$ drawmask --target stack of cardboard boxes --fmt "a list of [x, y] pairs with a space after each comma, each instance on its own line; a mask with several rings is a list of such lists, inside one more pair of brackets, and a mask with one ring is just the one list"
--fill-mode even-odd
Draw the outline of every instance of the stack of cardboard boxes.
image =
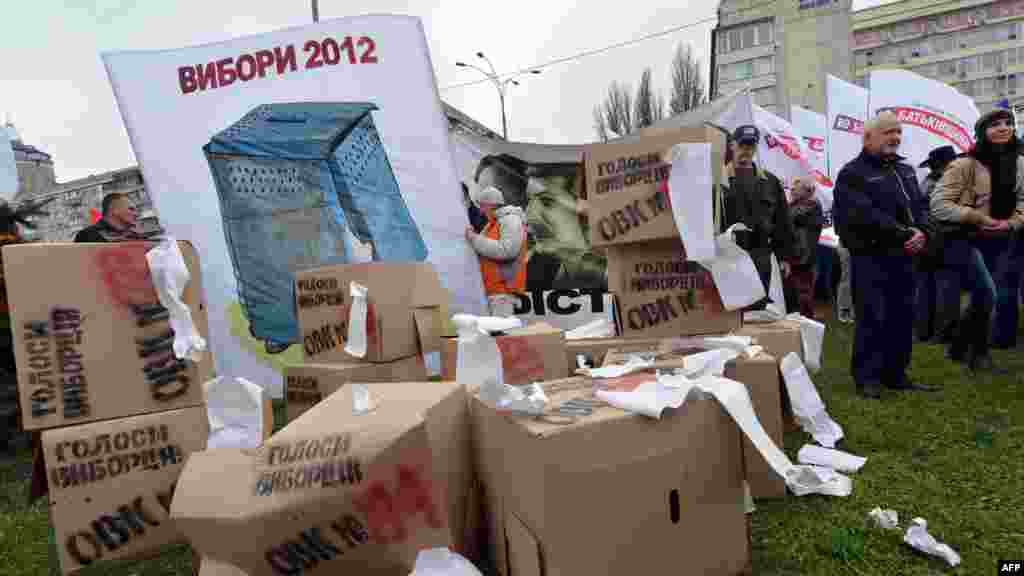
[[[608, 290], [616, 296], [616, 338], [567, 341], [567, 361], [571, 368], [580, 363], [601, 366], [609, 353], [658, 352], [664, 339], [700, 335], [747, 334], [755, 337], [755, 342], [764, 346], [766, 354], [753, 359], [739, 358], [728, 366], [726, 375], [747, 384], [757, 416], [772, 439], [782, 445], [784, 397], [777, 362], [795, 344], [799, 347], [799, 331], [796, 327], [769, 325], [745, 328], [740, 311], [725, 311], [709, 270], [688, 259], [671, 209], [667, 187], [670, 170], [667, 153], [676, 143], [706, 143], [710, 144], [713, 190], [688, 189], [686, 180], [672, 182], [678, 198], [707, 194], [716, 210], [719, 205], [718, 194], [726, 142], [724, 133], [711, 127], [648, 131], [632, 142], [590, 145], [585, 153], [592, 246], [604, 248], [608, 257]], [[785, 497], [786, 486], [748, 442], [744, 439], [746, 476], [754, 498]]]
[[[212, 376], [212, 359], [207, 353], [199, 363], [175, 358], [167, 310], [162, 307], [153, 286], [145, 256], [152, 243], [120, 244], [29, 244], [3, 247], [3, 260], [12, 320], [23, 429], [41, 434], [42, 458], [49, 491], [50, 516], [62, 570], [65, 574], [106, 560], [147, 555], [183, 538], [167, 516], [176, 481], [188, 455], [205, 449], [209, 429], [201, 385]], [[191, 276], [183, 298], [201, 335], [207, 338], [207, 316], [201, 298], [200, 266], [194, 248], [183, 241], [180, 247]]]

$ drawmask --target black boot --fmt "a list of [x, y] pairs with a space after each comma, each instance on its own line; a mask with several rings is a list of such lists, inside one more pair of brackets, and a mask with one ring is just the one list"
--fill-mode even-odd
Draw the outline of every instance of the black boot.
[[974, 331], [975, 315], [971, 307], [960, 318], [952, 329], [951, 341], [946, 353], [947, 358], [956, 362], [965, 362], [970, 346], [971, 340], [974, 336]]
[[973, 372], [983, 372], [995, 375], [1009, 375], [1009, 370], [994, 365], [990, 353], [991, 323], [992, 313], [979, 313], [973, 322], [974, 333], [971, 339], [971, 346], [968, 364], [969, 370]]

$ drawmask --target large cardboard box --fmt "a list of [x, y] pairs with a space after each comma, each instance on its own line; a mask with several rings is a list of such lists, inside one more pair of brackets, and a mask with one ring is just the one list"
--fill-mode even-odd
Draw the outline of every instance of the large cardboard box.
[[353, 412], [353, 387], [344, 386], [286, 426], [256, 451], [222, 450], [193, 454], [183, 471], [171, 509], [171, 517], [199, 554], [216, 562], [231, 564], [251, 576], [269, 576], [283, 573], [324, 574], [358, 573], [409, 574], [420, 549], [446, 546], [468, 556], [466, 535], [473, 528], [467, 506], [471, 499], [472, 474], [467, 401], [464, 389], [452, 382], [367, 384], [376, 408], [358, 415]]
[[[560, 330], [544, 323], [538, 323], [525, 327], [508, 331], [495, 339], [502, 356], [504, 383], [511, 385], [524, 385], [539, 381], [563, 378], [569, 375], [565, 363], [566, 351], [564, 333]], [[442, 341], [441, 368], [441, 377], [445, 380], [456, 380], [456, 374], [458, 343], [458, 338], [447, 338]]]
[[657, 132], [633, 142], [591, 144], [584, 148], [591, 245], [596, 247], [633, 243], [665, 238], [678, 238], [678, 233], [667, 195], [663, 191], [671, 169], [670, 150], [675, 144], [687, 142], [697, 143], [706, 142], [711, 143], [713, 188], [709, 190], [687, 190], [688, 194], [706, 194], [714, 198], [721, 177], [722, 165], [716, 159], [724, 158], [725, 134], [715, 128], [707, 126], [695, 128], [682, 128]]
[[[449, 298], [434, 268], [428, 263], [374, 263], [327, 266], [296, 272], [296, 304], [305, 360], [317, 363], [354, 362], [387, 362], [427, 352], [439, 351], [441, 334], [445, 327], [441, 316]], [[348, 336], [349, 309], [351, 304], [350, 286], [353, 282], [368, 288], [367, 351], [365, 358], [354, 358], [344, 352]]]
[[[747, 388], [754, 411], [768, 436], [781, 448], [783, 444], [783, 426], [782, 397], [777, 359], [767, 354], [761, 353], [753, 358], [741, 356], [727, 363], [724, 376], [744, 384]], [[780, 498], [786, 496], [786, 486], [784, 480], [776, 474], [749, 440], [744, 435], [743, 444], [746, 478], [754, 498]], [[629, 350], [613, 349], [607, 352], [604, 365], [625, 364], [633, 353], [653, 354], [657, 356], [656, 367], [662, 369], [683, 367], [683, 358], [689, 353], [697, 351], [683, 351], [676, 353], [663, 353], [656, 345], [642, 350], [635, 347]]]
[[[782, 401], [778, 363], [774, 356], [762, 353], [753, 358], [740, 357], [726, 365], [725, 377], [741, 382], [747, 387], [756, 416], [767, 434], [780, 449], [784, 447]], [[782, 498], [787, 495], [785, 481], [769, 465], [748, 439], [743, 437], [743, 445], [746, 473], [752, 497], [756, 499], [767, 498]]]
[[[4, 246], [3, 263], [11, 313], [20, 402], [24, 430], [37, 430], [199, 405], [203, 403], [202, 384], [212, 376], [212, 355], [205, 354], [199, 363], [174, 358], [173, 333], [153, 285], [145, 255], [155, 244], [148, 241], [110, 244], [32, 244]], [[178, 242], [191, 277], [183, 295], [199, 333], [208, 338], [207, 313], [202, 301], [199, 258], [188, 242]]]
[[319, 364], [303, 364], [286, 366], [284, 372], [287, 422], [290, 422], [343, 386], [350, 383], [405, 382], [424, 382], [429, 378], [422, 356], [417, 355], [389, 363]]
[[209, 432], [206, 410], [201, 406], [43, 431], [41, 437], [49, 488], [50, 514], [56, 540], [60, 565], [65, 575], [106, 560], [141, 556], [183, 539], [168, 515], [177, 480], [188, 456], [205, 448]]
[[786, 319], [768, 323], [746, 323], [738, 330], [737, 334], [752, 337], [756, 343], [764, 348], [766, 352], [780, 360], [793, 351], [803, 360], [803, 352], [800, 326], [798, 322]]
[[[607, 406], [595, 408], [593, 414], [568, 421], [518, 416], [493, 410], [474, 397], [472, 407], [478, 466], [487, 510], [488, 542], [499, 573], [505, 576], [546, 576], [664, 574], [735, 575], [746, 566], [750, 548], [744, 520], [742, 447], [738, 428], [714, 399], [689, 400], [680, 409], [667, 411], [660, 421], [635, 415]], [[542, 384], [553, 405], [587, 394], [594, 382], [580, 377]]]
[[626, 337], [672, 337], [702, 334], [726, 333], [737, 329], [743, 324], [740, 311], [726, 311], [710, 272], [697, 263], [687, 260], [680, 239], [673, 239], [621, 246], [612, 246], [607, 249], [609, 290], [616, 294], [618, 332]]

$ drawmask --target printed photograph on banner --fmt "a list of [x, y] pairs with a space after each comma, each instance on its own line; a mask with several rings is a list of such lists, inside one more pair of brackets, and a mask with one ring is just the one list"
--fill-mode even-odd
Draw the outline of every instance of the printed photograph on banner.
[[208, 301], [212, 347], [219, 372], [259, 383], [274, 397], [282, 396], [282, 367], [303, 361], [300, 329], [295, 308], [295, 272], [321, 266], [361, 262], [430, 262], [451, 295], [451, 310], [482, 314], [485, 303], [479, 260], [464, 236], [469, 221], [454, 163], [423, 28], [418, 17], [364, 16], [344, 18], [206, 45], [169, 50], [112, 52], [103, 58], [136, 155], [164, 227], [170, 235], [191, 241], [200, 253]]
[[[452, 130], [451, 138], [463, 192], [461, 206], [477, 233], [496, 235], [497, 230], [480, 209], [481, 204], [497, 200], [503, 204], [504, 210], [520, 211], [525, 220], [525, 250], [513, 273], [519, 276], [522, 285], [513, 314], [525, 321], [541, 320], [567, 330], [583, 325], [599, 317], [612, 319], [611, 296], [607, 294], [606, 257], [592, 249], [589, 238], [586, 191], [583, 180], [582, 146], [546, 146], [504, 142], [480, 138]], [[500, 191], [500, 198], [493, 198], [493, 189]]]

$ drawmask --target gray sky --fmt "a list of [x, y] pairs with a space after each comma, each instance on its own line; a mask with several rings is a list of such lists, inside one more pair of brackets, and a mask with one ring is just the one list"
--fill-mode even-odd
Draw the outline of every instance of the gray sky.
[[[6, 18], [0, 48], [7, 58], [0, 79], [0, 113], [11, 116], [25, 141], [54, 155], [58, 182], [131, 165], [135, 160], [99, 54], [111, 50], [168, 49], [218, 41], [312, 22], [309, 0], [268, 1], [236, 0], [65, 0], [34, 0], [19, 3], [16, 18]], [[444, 87], [481, 78], [477, 72], [455, 66], [456, 61], [480, 62], [473, 54], [482, 50], [503, 73], [637, 38], [714, 16], [717, 0], [672, 3], [643, 0], [612, 4], [596, 11], [597, 3], [572, 0], [523, 0], [502, 3], [479, 1], [320, 0], [320, 19], [372, 13], [412, 14], [422, 17], [442, 98], [500, 133], [500, 115], [496, 89], [488, 83], [445, 91]], [[634, 86], [644, 67], [652, 66], [655, 88], [668, 96], [670, 60], [676, 43], [691, 43], [707, 74], [710, 22], [663, 36], [546, 69], [541, 75], [522, 78], [521, 86], [510, 88], [507, 103], [510, 139], [551, 144], [578, 143], [595, 139], [591, 110], [602, 99], [610, 80], [626, 80]]]

